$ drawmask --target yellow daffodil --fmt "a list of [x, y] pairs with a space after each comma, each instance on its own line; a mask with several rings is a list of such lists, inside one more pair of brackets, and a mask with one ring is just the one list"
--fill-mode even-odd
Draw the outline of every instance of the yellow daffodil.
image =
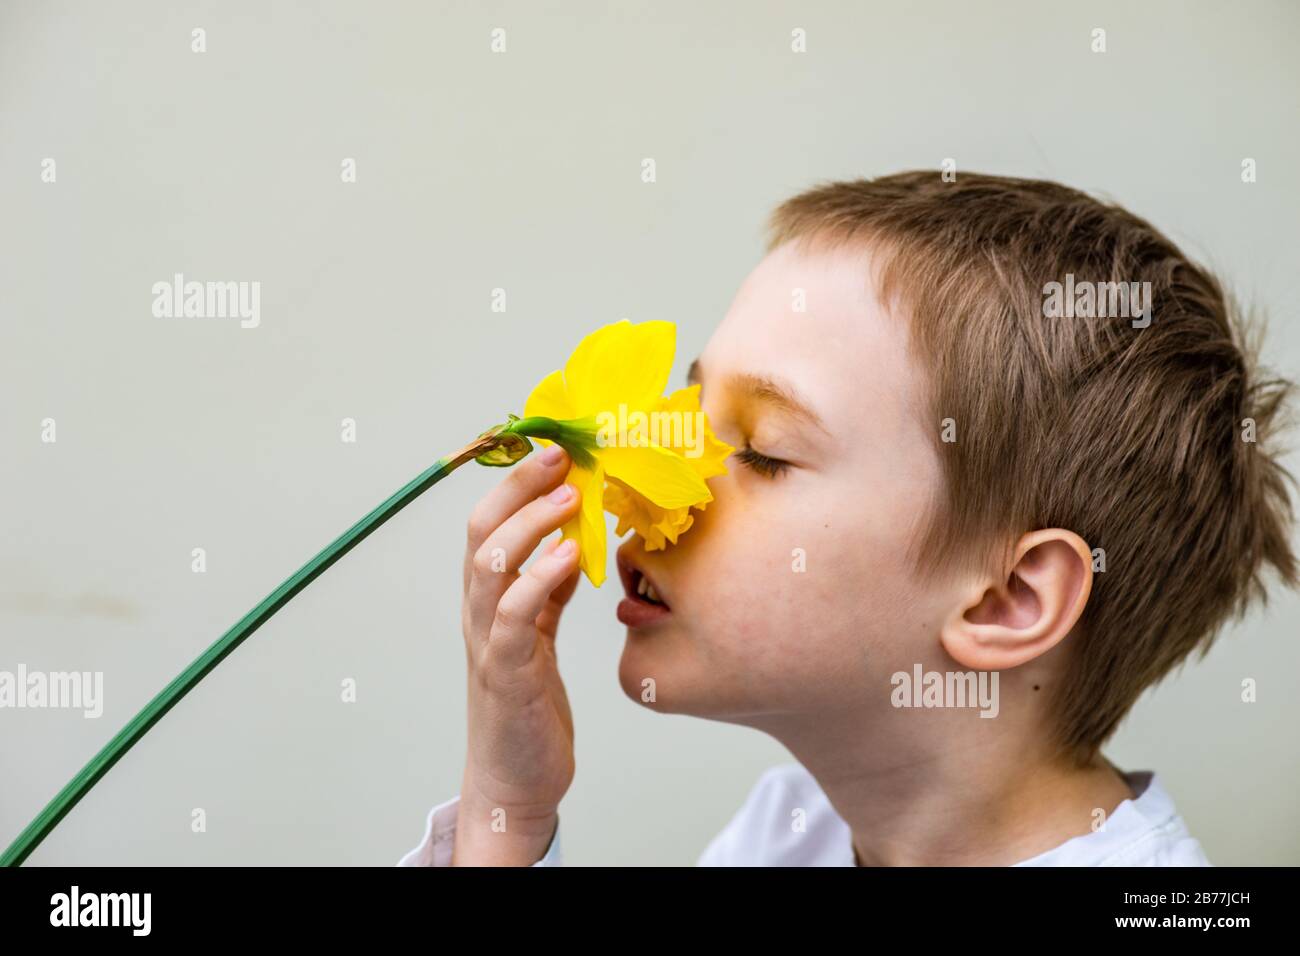
[[[723, 461], [734, 449], [715, 438], [700, 407], [698, 385], [664, 396], [675, 353], [675, 325], [664, 320], [635, 324], [623, 319], [592, 332], [580, 343], [563, 367], [544, 378], [526, 400], [523, 423], [536, 418], [548, 419], [566, 431], [552, 436], [568, 449], [574, 461], [566, 480], [575, 485], [581, 496], [580, 510], [562, 529], [563, 540], [575, 539], [579, 547], [579, 566], [595, 587], [603, 583], [606, 572], [606, 532], [603, 512], [606, 508], [618, 517], [617, 535], [633, 528], [645, 541], [646, 550], [660, 549], [675, 541], [693, 523], [692, 509], [701, 509], [714, 498], [704, 479], [726, 473]], [[520, 429], [544, 445], [551, 441], [536, 429]]]

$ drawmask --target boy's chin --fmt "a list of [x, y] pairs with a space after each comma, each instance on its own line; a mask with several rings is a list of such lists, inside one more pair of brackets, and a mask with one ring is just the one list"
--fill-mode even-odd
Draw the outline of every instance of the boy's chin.
[[717, 685], [717, 675], [709, 673], [710, 669], [702, 664], [686, 636], [667, 628], [653, 632], [630, 629], [619, 664], [619, 683], [626, 696], [635, 703], [657, 712], [721, 719], [729, 712], [726, 699], [728, 688]]
[[624, 647], [619, 663], [619, 683], [625, 695], [635, 702], [656, 710], [667, 710], [663, 705], [664, 684], [668, 675], [679, 668], [671, 663], [677, 655], [664, 645], [672, 641], [666, 627], [659, 627], [653, 631], [628, 626], [626, 633]]

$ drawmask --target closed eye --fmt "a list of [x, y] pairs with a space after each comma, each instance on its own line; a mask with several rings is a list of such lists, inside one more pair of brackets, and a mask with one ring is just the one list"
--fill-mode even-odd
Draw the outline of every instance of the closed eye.
[[782, 474], [791, 466], [789, 462], [764, 455], [747, 445], [734, 453], [735, 457], [745, 465], [757, 473], [769, 478], [773, 478]]

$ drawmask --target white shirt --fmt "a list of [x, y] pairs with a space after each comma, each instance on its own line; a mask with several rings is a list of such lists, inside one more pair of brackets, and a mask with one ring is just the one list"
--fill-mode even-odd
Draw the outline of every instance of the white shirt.
[[[746, 800], [728, 824], [708, 843], [696, 866], [856, 866], [849, 826], [836, 812], [812, 775], [798, 763], [773, 767], [762, 774]], [[1020, 862], [1017, 866], [1210, 866], [1199, 842], [1191, 836], [1169, 797], [1152, 771], [1123, 774], [1136, 798], [1121, 801], [1099, 830], [1070, 839], [1050, 850]], [[459, 797], [455, 797], [430, 810], [423, 841], [400, 860], [398, 866], [450, 866]], [[545, 855], [534, 866], [560, 866], [559, 827]], [[792, 826], [796, 809], [804, 810], [801, 831]]]

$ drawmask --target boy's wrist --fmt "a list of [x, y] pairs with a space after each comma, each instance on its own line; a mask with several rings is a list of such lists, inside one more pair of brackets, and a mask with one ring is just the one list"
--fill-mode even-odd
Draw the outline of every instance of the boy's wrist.
[[532, 866], [546, 855], [558, 828], [558, 808], [517, 810], [499, 806], [490, 806], [467, 794], [462, 794], [457, 819], [451, 866]]

